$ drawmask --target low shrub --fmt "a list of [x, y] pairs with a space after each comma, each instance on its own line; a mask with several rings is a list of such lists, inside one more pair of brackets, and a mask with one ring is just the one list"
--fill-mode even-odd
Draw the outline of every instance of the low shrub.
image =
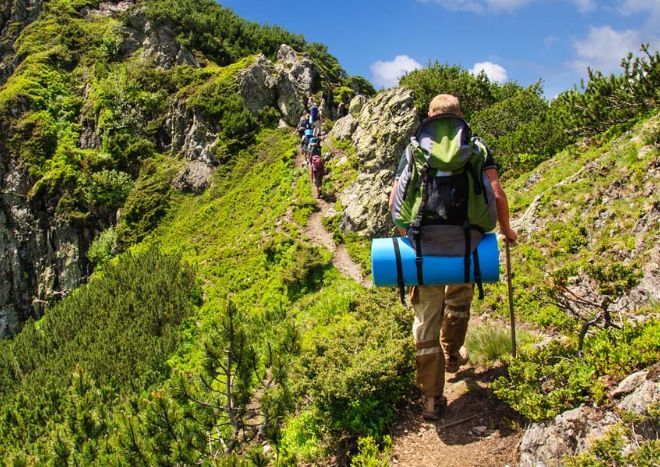
[[384, 436], [382, 443], [382, 447], [378, 445], [373, 437], [363, 437], [359, 439], [357, 444], [358, 450], [357, 454], [351, 458], [351, 467], [386, 467], [390, 466], [390, 460], [393, 448], [391, 436]]
[[112, 410], [113, 402], [128, 394], [136, 394], [165, 379], [170, 371], [166, 359], [177, 347], [179, 340], [178, 328], [183, 319], [192, 313], [194, 291], [197, 287], [194, 271], [176, 256], [167, 256], [152, 248], [138, 254], [126, 254], [96, 277], [47, 312], [44, 318], [37, 323], [29, 322], [13, 341], [3, 344], [0, 358], [0, 457], [7, 459], [10, 453], [34, 455], [39, 459], [54, 459], [61, 454], [66, 459], [69, 454], [57, 440], [94, 439], [103, 435], [109, 421], [105, 414]]
[[92, 243], [89, 248], [87, 254], [88, 259], [96, 265], [103, 264], [115, 254], [117, 235], [114, 227], [110, 227], [99, 234]]
[[599, 331], [585, 341], [583, 357], [578, 356], [574, 343], [555, 341], [543, 347], [522, 350], [517, 359], [510, 363], [508, 376], [498, 379], [493, 386], [495, 393], [513, 408], [532, 420], [541, 420], [553, 417], [561, 412], [591, 400], [597, 403], [605, 402], [607, 385], [636, 370], [656, 362], [660, 356], [660, 320], [651, 319], [639, 326], [626, 325], [622, 330], [611, 328]]
[[394, 297], [380, 292], [365, 292], [359, 298], [354, 312], [340, 317], [314, 332], [308, 339], [308, 347], [304, 349], [298, 368], [301, 392], [308, 393], [324, 424], [337, 435], [347, 435], [351, 437], [374, 436], [379, 440], [394, 417], [396, 404], [411, 388], [413, 369], [413, 349], [409, 331], [409, 323], [402, 313], [403, 309], [393, 303]]

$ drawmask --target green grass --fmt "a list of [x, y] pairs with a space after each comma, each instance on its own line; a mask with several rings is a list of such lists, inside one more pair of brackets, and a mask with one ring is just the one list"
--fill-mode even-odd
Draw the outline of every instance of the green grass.
[[[509, 328], [500, 327], [494, 324], [484, 324], [468, 328], [465, 344], [469, 352], [470, 361], [474, 364], [481, 365], [486, 365], [501, 361], [508, 361], [508, 357], [511, 353], [512, 346], [511, 331]], [[518, 348], [533, 341], [533, 337], [529, 334], [518, 329], [516, 332], [516, 339]]]

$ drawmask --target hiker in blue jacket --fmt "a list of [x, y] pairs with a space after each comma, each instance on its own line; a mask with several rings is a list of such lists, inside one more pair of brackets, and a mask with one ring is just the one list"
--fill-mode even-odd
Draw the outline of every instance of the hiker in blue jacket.
[[309, 110], [309, 119], [310, 125], [313, 130], [315, 137], [320, 137], [322, 128], [322, 115], [320, 107], [316, 103], [312, 103]]

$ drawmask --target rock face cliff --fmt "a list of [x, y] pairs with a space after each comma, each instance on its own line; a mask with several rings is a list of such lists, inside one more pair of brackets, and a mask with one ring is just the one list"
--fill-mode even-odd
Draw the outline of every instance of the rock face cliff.
[[30, 177], [26, 169], [0, 147], [0, 277], [0, 337], [15, 334], [23, 321], [30, 317], [39, 318], [48, 303], [61, 297], [80, 284], [87, 263], [80, 252], [86, 250], [91, 240], [89, 230], [79, 228], [53, 216], [41, 207], [31, 205], [28, 201], [28, 194], [31, 187]]
[[380, 234], [387, 234], [393, 226], [390, 219], [388, 205], [389, 194], [394, 178], [394, 172], [405, 148], [419, 123], [411, 92], [403, 88], [396, 88], [379, 94], [369, 101], [363, 96], [358, 96], [351, 102], [349, 115], [337, 121], [329, 136], [337, 140], [350, 141], [355, 149], [358, 162], [358, 178], [339, 194], [338, 198], [344, 207], [340, 223], [342, 229], [368, 237]]
[[[82, 220], [61, 215], [62, 194], [57, 188], [41, 196], [35, 196], [38, 179], [20, 154], [20, 145], [14, 144], [17, 124], [37, 112], [34, 101], [18, 92], [9, 106], [10, 118], [0, 122], [0, 338], [15, 334], [26, 319], [40, 317], [49, 305], [60, 299], [84, 281], [93, 267], [85, 255], [98, 233], [118, 222], [118, 205], [85, 214]], [[84, 79], [72, 97], [79, 106], [77, 149], [108, 158], [108, 136], [112, 131], [144, 135], [137, 152], [153, 151], [176, 156], [185, 162], [171, 181], [174, 189], [198, 193], [207, 187], [217, 166], [233, 155], [222, 149], [224, 123], [192, 102], [189, 95], [173, 88], [165, 95], [158, 89], [161, 102], [122, 103], [110, 113], [98, 111], [93, 100], [99, 97], [93, 78], [85, 80], [85, 72], [75, 79]], [[111, 0], [98, 3], [90, 2], [75, 14], [75, 20], [91, 25], [112, 24], [111, 32], [100, 50], [111, 52], [114, 62], [131, 60], [148, 70], [163, 70], [168, 73], [176, 67], [197, 70], [209, 65], [203, 57], [178, 41], [174, 25], [150, 19], [143, 2], [132, 0]], [[250, 63], [230, 77], [229, 82], [256, 121], [268, 109], [289, 125], [295, 125], [312, 95], [321, 89], [321, 75], [312, 59], [283, 44], [273, 62], [261, 53], [246, 61]], [[16, 57], [17, 39], [30, 23], [39, 20], [43, 9], [41, 0], [10, 0], [0, 3], [0, 91], [27, 56]], [[133, 164], [133, 168], [120, 168], [137, 178], [140, 164]], [[161, 105], [165, 110], [161, 116], [154, 114], [153, 108]], [[119, 123], [108, 130], [108, 118], [115, 118]], [[33, 133], [41, 128], [34, 126], [24, 128]]]
[[41, 11], [42, 5], [42, 0], [6, 0], [0, 4], [0, 85], [4, 83], [9, 75], [13, 72], [18, 63], [15, 56], [14, 44], [21, 30], [36, 19]]

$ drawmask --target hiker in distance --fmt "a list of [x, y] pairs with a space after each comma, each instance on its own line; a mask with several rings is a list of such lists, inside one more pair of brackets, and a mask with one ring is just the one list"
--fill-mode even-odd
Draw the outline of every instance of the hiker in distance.
[[316, 198], [322, 198], [322, 188], [323, 178], [325, 174], [324, 161], [322, 154], [321, 140], [317, 138], [312, 138], [308, 147], [307, 158], [311, 180], [314, 188], [314, 194]]
[[[468, 124], [463, 120], [458, 99], [452, 95], [440, 94], [431, 101], [427, 119], [423, 122], [400, 160], [390, 198], [390, 209], [401, 234], [410, 238], [418, 256], [418, 282], [422, 285], [421, 254], [444, 256], [465, 256], [465, 284], [453, 285], [423, 285], [412, 287], [410, 299], [414, 312], [413, 335], [416, 349], [417, 383], [424, 397], [423, 418], [430, 420], [438, 419], [447, 400], [443, 396], [445, 372], [454, 373], [468, 361], [467, 349], [463, 346], [467, 331], [474, 286], [470, 281], [470, 256], [478, 260], [475, 249], [483, 235], [494, 228], [496, 219], [506, 242], [515, 243], [518, 234], [510, 227], [508, 201], [499, 181], [496, 162], [484, 142], [471, 134]], [[418, 188], [418, 211], [412, 215], [410, 209], [414, 188]], [[482, 294], [478, 267], [474, 267], [474, 281]]]
[[320, 107], [315, 103], [313, 101], [309, 109], [309, 123], [312, 128], [314, 133], [314, 137], [320, 137], [322, 129], [322, 115]]

